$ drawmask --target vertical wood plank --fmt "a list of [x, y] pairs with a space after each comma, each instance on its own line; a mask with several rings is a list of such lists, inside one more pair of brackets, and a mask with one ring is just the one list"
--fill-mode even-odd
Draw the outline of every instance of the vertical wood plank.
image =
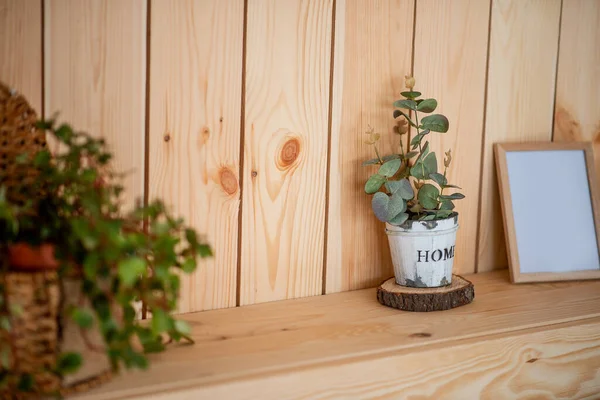
[[0, 0], [0, 81], [17, 90], [25, 96], [30, 104], [41, 118], [42, 114], [42, 19], [41, 0]]
[[483, 134], [484, 105], [490, 2], [479, 0], [421, 0], [417, 3], [414, 61], [414, 74], [417, 84], [416, 89], [423, 93], [425, 97], [435, 97], [439, 105], [436, 111], [447, 116], [450, 122], [450, 130], [445, 134], [432, 133], [428, 136], [431, 148], [438, 153], [438, 163], [442, 162], [445, 150], [452, 149], [453, 162], [448, 172], [448, 181], [462, 187], [466, 198], [455, 202], [460, 226], [457, 237], [454, 265], [455, 273], [475, 273], [476, 246], [472, 244], [477, 235], [481, 165], [481, 146]]
[[560, 13], [561, 0], [493, 0], [492, 6], [491, 29], [484, 146], [483, 151], [482, 186], [480, 207], [477, 272], [507, 267], [507, 259], [496, 174], [494, 169], [493, 144], [499, 142], [547, 141], [551, 140]]
[[179, 311], [186, 312], [236, 306], [236, 275], [238, 251], [238, 215], [240, 199], [239, 180], [240, 130], [241, 112], [244, 0], [187, 0], [183, 1], [153, 0], [151, 7], [150, 94], [150, 124], [149, 185], [150, 197], [161, 197], [200, 231], [204, 233], [213, 248], [215, 257], [201, 262], [196, 273], [182, 279], [180, 307]]
[[240, 304], [245, 304], [321, 294], [322, 278], [328, 134], [328, 121], [332, 20], [332, 0], [248, 0], [246, 75], [245, 122], [241, 274]]
[[593, 141], [594, 145], [597, 176], [600, 176], [600, 1], [576, 0], [563, 0], [561, 35], [557, 77], [556, 102], [554, 120], [554, 141]]
[[144, 188], [146, 49], [146, 2], [138, 0], [46, 0], [44, 8], [45, 32], [45, 109], [47, 118], [59, 111], [58, 120], [67, 122], [76, 129], [105, 138], [115, 156], [113, 166], [116, 171], [129, 173], [124, 182], [125, 187], [124, 204], [131, 207], [136, 199], [142, 199]]
[[326, 293], [351, 290], [374, 286], [393, 274], [385, 226], [376, 219], [371, 210], [370, 199], [364, 192], [364, 182], [373, 171], [361, 165], [363, 161], [374, 157], [372, 146], [365, 144], [365, 132], [369, 125], [382, 134], [381, 149], [384, 153], [398, 149], [398, 137], [391, 131], [394, 125], [392, 105], [404, 88], [404, 76], [411, 73], [414, 0], [380, 0], [372, 1], [350, 0], [337, 0], [336, 7], [332, 112], [331, 147], [326, 276]]

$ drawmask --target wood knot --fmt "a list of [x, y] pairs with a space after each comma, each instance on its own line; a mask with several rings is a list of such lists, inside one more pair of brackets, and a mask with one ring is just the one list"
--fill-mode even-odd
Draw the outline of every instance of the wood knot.
[[529, 359], [526, 363], [534, 363], [540, 359], [537, 358], [533, 358]]
[[424, 338], [431, 337], [432, 335], [431, 333], [421, 332], [417, 333], [416, 333], [409, 335], [409, 337], [420, 338]]
[[281, 147], [279, 154], [279, 159], [278, 161], [280, 168], [287, 168], [291, 166], [298, 158], [300, 153], [301, 147], [300, 141], [296, 138], [289, 138]]
[[252, 177], [254, 178], [258, 175], [257, 171], [252, 171], [251, 174]]
[[235, 175], [230, 169], [226, 167], [222, 167], [220, 171], [219, 170], [219, 175], [220, 183], [223, 189], [227, 194], [232, 195], [236, 193], [238, 186], [237, 179]]
[[171, 138], [170, 135], [171, 134], [165, 134], [163, 138], [165, 142], [169, 142]]

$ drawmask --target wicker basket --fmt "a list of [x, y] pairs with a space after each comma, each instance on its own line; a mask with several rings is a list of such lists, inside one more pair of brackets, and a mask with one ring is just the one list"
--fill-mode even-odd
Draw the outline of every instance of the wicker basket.
[[[9, 265], [7, 252], [4, 248], [0, 255], [0, 260], [3, 267], [0, 273], [0, 281], [5, 287], [5, 306], [18, 306], [22, 311], [19, 315], [11, 317], [10, 337], [1, 337], [2, 342], [10, 344], [12, 352], [9, 359], [10, 371], [18, 374], [29, 373], [33, 375], [36, 385], [36, 392], [30, 398], [39, 398], [41, 393], [67, 393], [86, 390], [110, 378], [110, 364], [106, 354], [102, 349], [102, 339], [99, 331], [93, 329], [83, 332], [64, 314], [69, 305], [87, 306], [80, 290], [80, 281], [76, 279], [59, 279], [56, 271], [37, 268], [17, 271]], [[35, 179], [36, 172], [17, 163], [15, 158], [26, 152], [30, 158], [47, 146], [44, 133], [36, 128], [37, 115], [24, 97], [0, 82], [0, 186], [6, 186], [8, 200], [18, 203], [35, 198], [36, 193], [28, 193], [27, 188], [23, 189], [23, 184]], [[55, 366], [59, 354], [68, 351], [81, 352], [84, 361], [82, 367], [74, 374], [62, 377], [47, 371]], [[25, 395], [16, 395], [13, 387], [0, 392], [0, 398], [29, 398]]]

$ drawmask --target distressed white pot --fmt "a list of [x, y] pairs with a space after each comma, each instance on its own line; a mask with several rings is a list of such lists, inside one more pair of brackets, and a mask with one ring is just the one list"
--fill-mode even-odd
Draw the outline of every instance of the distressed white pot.
[[456, 236], [456, 232], [458, 228], [458, 214], [454, 213], [448, 219], [433, 221], [415, 221], [409, 220], [400, 226], [396, 226], [386, 223], [386, 232], [388, 236], [396, 281], [400, 285], [414, 287], [439, 287], [451, 284]]

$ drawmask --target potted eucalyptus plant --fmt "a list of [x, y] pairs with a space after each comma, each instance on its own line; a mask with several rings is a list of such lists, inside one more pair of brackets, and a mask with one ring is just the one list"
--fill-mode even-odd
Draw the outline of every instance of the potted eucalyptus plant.
[[[103, 140], [50, 121], [13, 132], [10, 119], [1, 131], [5, 146], [0, 151], [5, 164], [0, 177], [0, 262], [0, 398], [8, 393], [18, 398], [38, 398], [43, 395], [63, 394], [99, 383], [119, 368], [145, 368], [148, 364], [146, 354], [163, 350], [167, 340], [191, 340], [189, 325], [171, 316], [177, 305], [181, 273], [194, 272], [199, 258], [211, 256], [211, 249], [196, 231], [171, 214], [159, 199], [144, 205], [139, 204], [126, 211], [121, 208], [122, 175], [113, 172], [110, 167], [111, 153]], [[142, 301], [153, 318], [150, 323], [142, 323], [134, 306]], [[53, 155], [47, 148], [44, 137], [47, 133], [61, 149]], [[28, 142], [42, 144], [32, 152], [26, 150]], [[26, 112], [13, 119], [20, 122], [26, 116]]]
[[[373, 146], [376, 157], [364, 162], [366, 166], [377, 167], [377, 171], [366, 180], [365, 192], [372, 196], [372, 208], [375, 215], [380, 221], [385, 222], [397, 284], [412, 287], [439, 287], [451, 284], [458, 218], [454, 202], [466, 196], [456, 191], [459, 187], [448, 182], [447, 173], [452, 161], [451, 149], [446, 152], [443, 162], [443, 169], [439, 169], [436, 153], [431, 151], [428, 139], [432, 132], [447, 133], [449, 126], [448, 118], [440, 114], [431, 114], [437, 107], [437, 101], [432, 98], [421, 98], [421, 93], [414, 90], [415, 78], [406, 76], [406, 90], [400, 94], [405, 98], [394, 102], [393, 117], [398, 120], [394, 130], [400, 137], [399, 152], [382, 156], [378, 148], [379, 134], [370, 129], [366, 132], [368, 136], [366, 143]], [[408, 125], [415, 130], [412, 139], [408, 134]], [[405, 135], [408, 139], [405, 147], [403, 142]]]

